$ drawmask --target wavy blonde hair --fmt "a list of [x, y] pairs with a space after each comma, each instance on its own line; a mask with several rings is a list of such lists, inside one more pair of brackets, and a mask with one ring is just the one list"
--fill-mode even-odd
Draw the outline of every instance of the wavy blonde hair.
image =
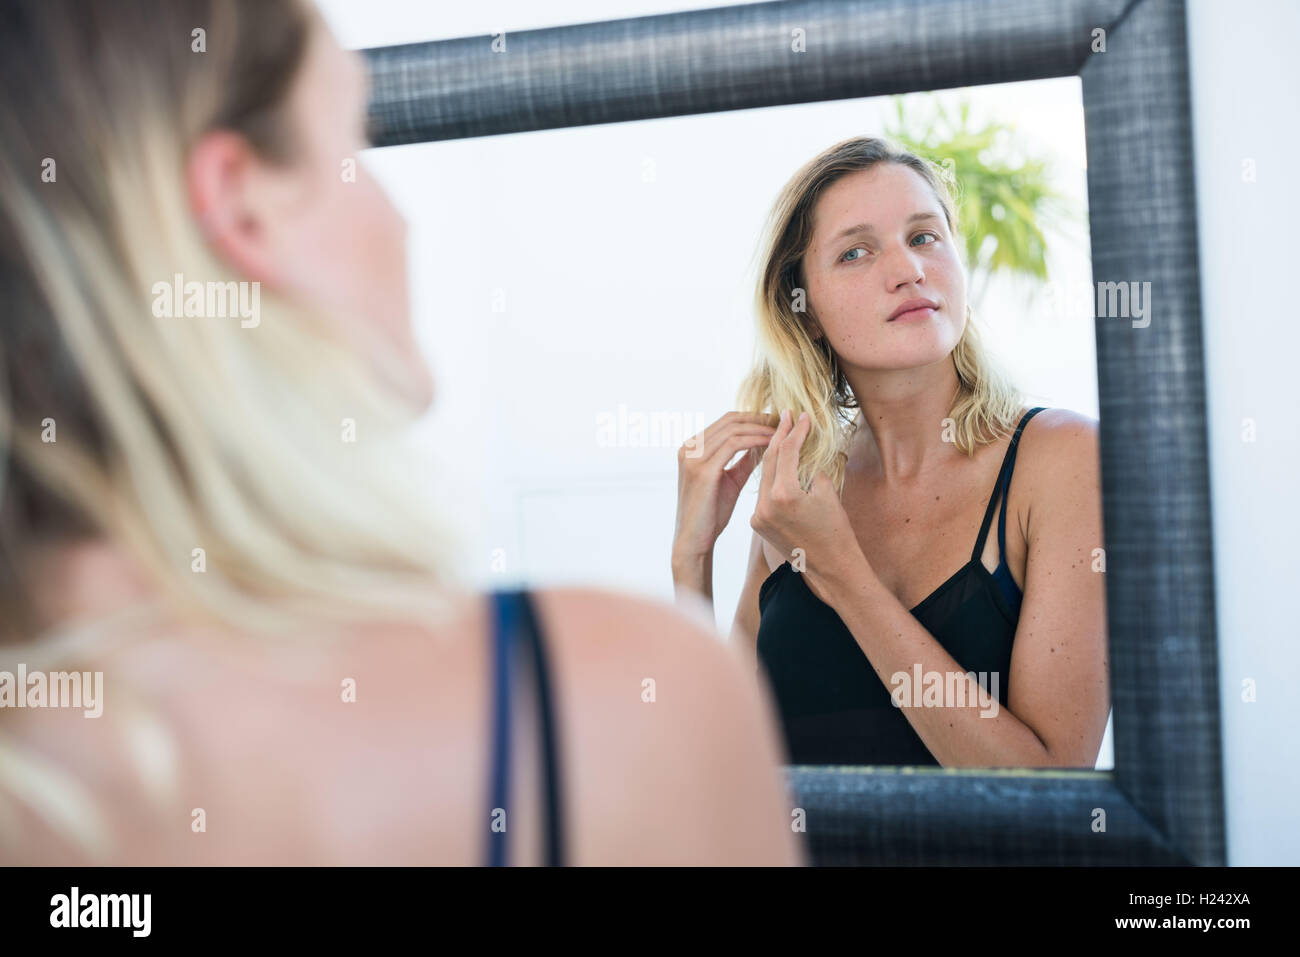
[[[826, 337], [814, 338], [815, 329], [795, 306], [802, 260], [811, 243], [814, 211], [822, 192], [846, 174], [872, 168], [879, 163], [894, 163], [911, 169], [923, 178], [936, 195], [955, 241], [959, 234], [955, 181], [943, 167], [879, 138], [853, 137], [831, 146], [801, 167], [780, 191], [766, 222], [755, 299], [757, 330], [755, 363], [738, 390], [737, 408], [744, 412], [773, 414], [789, 408], [795, 417], [806, 410], [813, 424], [801, 451], [799, 477], [805, 490], [817, 472], [826, 472], [842, 496], [849, 440], [854, 432], [858, 403]], [[956, 447], [971, 457], [980, 445], [990, 443], [1014, 430], [1023, 398], [987, 352], [968, 303], [965, 328], [951, 355], [959, 383], [951, 408], [951, 434]]]
[[[299, 0], [124, 0], [99, 6], [56, 0], [6, 0], [0, 19], [0, 69], [9, 102], [0, 114], [0, 296], [4, 307], [0, 355], [0, 670], [47, 669], [85, 661], [142, 627], [140, 608], [118, 621], [83, 622], [43, 633], [35, 608], [31, 558], [46, 547], [104, 538], [119, 546], [157, 582], [167, 616], [221, 623], [266, 640], [322, 642], [360, 620], [435, 623], [453, 609], [453, 595], [465, 587], [452, 560], [454, 533], [433, 509], [419, 481], [425, 463], [407, 441], [414, 414], [344, 342], [339, 317], [316, 314], [262, 289], [260, 324], [251, 329], [229, 319], [157, 318], [151, 307], [153, 285], [176, 275], [224, 283], [242, 280], [212, 254], [186, 202], [183, 173], [187, 152], [211, 129], [235, 130], [271, 163], [294, 164], [297, 149], [286, 105], [315, 29], [325, 29], [313, 7]], [[70, 783], [0, 737], [0, 783], [61, 827], [87, 819]], [[206, 52], [191, 48], [195, 28], [206, 31]], [[196, 573], [192, 558], [202, 548], [207, 571]], [[113, 706], [134, 714], [116, 686]], [[351, 421], [356, 441], [344, 441]]]

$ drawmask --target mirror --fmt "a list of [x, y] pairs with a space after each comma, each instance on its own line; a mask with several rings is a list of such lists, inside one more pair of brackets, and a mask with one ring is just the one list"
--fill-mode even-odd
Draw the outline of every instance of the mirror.
[[[439, 395], [429, 426], [478, 467], [451, 500], [478, 506], [461, 512], [484, 588], [512, 578], [538, 585], [592, 583], [673, 600], [671, 558], [679, 448], [736, 405], [736, 390], [753, 362], [756, 326], [753, 299], [763, 226], [775, 197], [795, 171], [824, 148], [852, 136], [880, 134], [921, 151], [952, 173], [972, 214], [966, 226], [967, 296], [987, 348], [1024, 395], [1025, 407], [1063, 408], [1098, 418], [1082, 98], [1078, 77], [1066, 78], [436, 142], [372, 151], [368, 158], [412, 224], [411, 265], [418, 326], [434, 365]], [[843, 674], [807, 675], [785, 682], [769, 654], [762, 663], [775, 684], [796, 763], [852, 764], [862, 748], [843, 736], [857, 717], [843, 713]], [[760, 479], [754, 472], [714, 550], [712, 593], [717, 627], [728, 634], [744, 582]], [[954, 557], [974, 544], [1007, 439], [981, 468], [988, 488], [964, 490], [967, 505], [942, 540]], [[785, 625], [776, 660], [785, 661], [806, 640], [798, 619]], [[989, 714], [1010, 674], [970, 668], [990, 696]], [[850, 649], [846, 666], [883, 690], [860, 649]], [[768, 590], [782, 580], [780, 553], [767, 544]], [[998, 569], [995, 521], [987, 533], [988, 572]], [[1113, 766], [1108, 732], [1095, 767]], [[900, 734], [896, 725], [876, 733], [870, 723], [853, 735]], [[867, 748], [885, 758], [908, 752]]]

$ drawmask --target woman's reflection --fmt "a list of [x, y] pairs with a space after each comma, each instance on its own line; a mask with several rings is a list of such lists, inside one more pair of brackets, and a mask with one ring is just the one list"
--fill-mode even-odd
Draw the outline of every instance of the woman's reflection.
[[1109, 711], [1097, 424], [1066, 409], [1028, 408], [982, 346], [967, 303], [960, 226], [949, 182], [934, 164], [876, 138], [853, 138], [808, 161], [781, 191], [770, 218], [756, 296], [759, 358], [740, 390], [739, 405], [679, 450], [679, 499], [672, 558], [675, 587], [711, 596], [712, 551], [750, 474], [763, 460], [748, 568], [731, 635], [754, 650], [776, 696], [791, 763], [1093, 767]]

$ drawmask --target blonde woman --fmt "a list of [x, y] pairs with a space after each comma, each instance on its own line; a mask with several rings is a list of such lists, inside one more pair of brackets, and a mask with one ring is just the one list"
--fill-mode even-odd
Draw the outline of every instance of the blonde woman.
[[[0, 115], [0, 276], [5, 302], [0, 350], [0, 629], [0, 859], [36, 864], [802, 863], [781, 781], [779, 731], [769, 703], [707, 624], [657, 603], [586, 588], [478, 595], [457, 578], [458, 555], [419, 485], [402, 429], [431, 399], [431, 383], [408, 324], [403, 220], [356, 159], [365, 146], [366, 77], [360, 57], [341, 50], [311, 6], [291, 0], [122, 0], [111, 4], [8, 0], [0, 14], [0, 72], [8, 101]], [[48, 692], [75, 672], [94, 707], [59, 707]]]
[[770, 218], [757, 293], [759, 359], [741, 389], [739, 405], [685, 445], [679, 456], [679, 504], [673, 551], [674, 581], [679, 592], [711, 595], [712, 551], [746, 480], [762, 461], [750, 562], [731, 633], [772, 683], [793, 763], [1094, 767], [1109, 711], [1103, 585], [1096, 550], [1103, 547], [1096, 422], [1064, 409], [1026, 409], [982, 346], [966, 301], [966, 278], [953, 194], [937, 167], [878, 138], [854, 138], [832, 146], [798, 171], [780, 194]]

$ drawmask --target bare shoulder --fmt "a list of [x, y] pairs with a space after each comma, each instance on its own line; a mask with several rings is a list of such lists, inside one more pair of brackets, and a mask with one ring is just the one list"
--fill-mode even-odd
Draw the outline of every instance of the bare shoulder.
[[717, 631], [709, 608], [704, 602], [683, 606], [627, 592], [593, 587], [560, 587], [535, 591], [539, 614], [557, 626], [556, 639], [578, 651], [585, 662], [601, 667], [612, 660], [641, 662], [660, 661], [688, 664], [696, 674], [701, 667], [731, 671], [733, 657]]
[[1017, 455], [1016, 476], [1020, 480], [1022, 471], [1034, 485], [1073, 480], [1091, 476], [1094, 482], [1099, 466], [1099, 424], [1097, 420], [1069, 409], [1049, 408], [1035, 415], [1025, 427]]
[[1017, 457], [1014, 484], [1028, 503], [1029, 525], [1033, 527], [1035, 510], [1041, 515], [1076, 516], [1091, 523], [1100, 513], [1100, 474], [1099, 423], [1095, 419], [1068, 409], [1052, 408], [1039, 413], [1026, 425]]
[[765, 686], [746, 674], [740, 654], [724, 641], [704, 607], [683, 609], [655, 599], [597, 588], [559, 588], [539, 592], [539, 614], [551, 636], [572, 774], [575, 819], [586, 822], [584, 833], [575, 834], [575, 857], [585, 863], [799, 863], [799, 849], [789, 829], [789, 809], [780, 768], [783, 761], [772, 704]]

